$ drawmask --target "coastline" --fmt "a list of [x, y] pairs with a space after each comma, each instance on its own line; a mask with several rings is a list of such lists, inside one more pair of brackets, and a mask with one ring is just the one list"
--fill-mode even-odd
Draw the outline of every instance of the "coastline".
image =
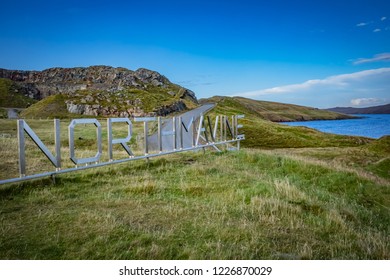
[[352, 115], [344, 114], [340, 114], [340, 116], [332, 117], [322, 117], [318, 118], [316, 117], [298, 116], [294, 119], [289, 118], [277, 120], [271, 120], [272, 122], [279, 123], [299, 122], [321, 121], [339, 120], [356, 119], [360, 119], [364, 117], [361, 117]]
[[326, 133], [339, 134], [337, 135], [356, 136], [367, 137], [377, 139], [390, 134], [390, 130], [387, 125], [390, 118], [390, 114], [359, 114], [353, 116], [356, 118], [350, 119], [344, 119], [334, 120], [338, 122], [328, 122], [333, 120], [322, 120], [287, 122], [281, 122], [281, 124], [285, 124], [289, 126], [303, 126], [317, 130]]

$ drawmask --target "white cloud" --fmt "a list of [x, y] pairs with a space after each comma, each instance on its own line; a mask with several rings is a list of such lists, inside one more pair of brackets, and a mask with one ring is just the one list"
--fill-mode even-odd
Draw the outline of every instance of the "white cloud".
[[384, 16], [384, 17], [381, 18], [381, 21], [383, 21], [387, 19], [388, 18]]
[[351, 104], [354, 106], [369, 106], [381, 104], [383, 101], [382, 99], [376, 98], [356, 98], [358, 99], [353, 99], [351, 100]]
[[242, 96], [258, 96], [271, 94], [290, 93], [309, 90], [319, 86], [334, 87], [340, 88], [348, 86], [351, 82], [360, 80], [368, 77], [377, 75], [381, 74], [385, 74], [390, 75], [390, 68], [381, 68], [375, 69], [362, 71], [349, 74], [344, 74], [335, 76], [331, 76], [324, 79], [309, 80], [303, 83], [299, 84], [295, 84], [277, 87], [261, 90], [243, 93], [239, 94]]
[[381, 31], [381, 29], [377, 28], [372, 31], [376, 33]]
[[362, 22], [360, 23], [359, 23], [355, 26], [359, 27], [362, 27], [368, 25], [368, 23]]
[[316, 107], [326, 108], [340, 106], [349, 106], [352, 99], [363, 99], [360, 97], [371, 98], [381, 98], [381, 102], [389, 102], [390, 82], [390, 68], [379, 68], [352, 73], [332, 76], [322, 79], [313, 79], [297, 84], [292, 84], [248, 92], [237, 93], [230, 96], [239, 96], [272, 101], [297, 104]]
[[357, 59], [352, 63], [356, 65], [357, 64], [368, 63], [373, 62], [386, 61], [390, 61], [390, 53], [382, 53], [380, 54], [376, 54], [374, 57], [370, 58], [361, 58]]

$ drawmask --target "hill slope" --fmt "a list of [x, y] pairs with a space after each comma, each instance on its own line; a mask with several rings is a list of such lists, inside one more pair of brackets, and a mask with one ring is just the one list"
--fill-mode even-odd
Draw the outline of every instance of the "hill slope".
[[54, 187], [49, 178], [0, 189], [0, 211], [2, 219], [2, 233], [0, 237], [0, 259], [338, 259], [389, 259], [389, 220], [390, 194], [386, 185], [374, 182], [347, 170], [337, 170], [332, 166], [304, 159], [292, 159], [265, 151], [245, 149], [239, 152], [213, 153], [185, 153], [154, 159], [149, 162], [141, 161], [77, 173], [60, 175]]
[[390, 114], [390, 103], [385, 105], [368, 107], [364, 108], [343, 107], [340, 107], [330, 108], [326, 110], [347, 114]]
[[[55, 186], [49, 178], [0, 187], [0, 209], [3, 233], [0, 237], [0, 259], [389, 259], [390, 194], [389, 189], [389, 137], [373, 140], [357, 137], [348, 137], [326, 134], [310, 129], [282, 125], [261, 118], [256, 110], [252, 110], [235, 98], [215, 98], [217, 105], [212, 114], [245, 114], [243, 131], [247, 138], [241, 145], [256, 147], [306, 147], [302, 149], [244, 149], [233, 152], [185, 152], [143, 161], [137, 161], [57, 176]], [[3, 158], [0, 174], [9, 176], [11, 165], [17, 170], [17, 162], [16, 133], [14, 120], [0, 120], [0, 130], [15, 137], [1, 138], [0, 154]], [[50, 143], [53, 150], [52, 121], [30, 120], [30, 124], [45, 143]], [[41, 171], [48, 162], [44, 155], [30, 150], [30, 168]], [[77, 151], [81, 153], [96, 150], [96, 142], [85, 141]], [[67, 140], [63, 140], [62, 148], [68, 151]], [[48, 98], [58, 99], [64, 95], [56, 95]], [[53, 107], [56, 112], [65, 107]], [[69, 122], [64, 120], [63, 131]], [[306, 148], [318, 146], [331, 148]]]
[[214, 97], [200, 100], [201, 103], [205, 103], [209, 102], [216, 103], [223, 102], [229, 100], [234, 100], [235, 104], [240, 106], [241, 108], [251, 112], [261, 118], [275, 122], [303, 121], [316, 120], [332, 120], [353, 118], [353, 117], [346, 115], [310, 107], [297, 105], [255, 100], [241, 97], [226, 97], [216, 96]]
[[[68, 113], [96, 116], [118, 116], [125, 117], [130, 116], [163, 115], [195, 107], [199, 104], [195, 95], [192, 91], [170, 82], [167, 78], [157, 72], [142, 68], [134, 71], [123, 68], [115, 68], [107, 66], [92, 66], [85, 68], [81, 67], [75, 68], [53, 68], [40, 71], [24, 71], [0, 69], [0, 76], [15, 84], [36, 100], [41, 100], [53, 95], [62, 94]], [[39, 110], [33, 109], [25, 113], [31, 117], [40, 117]]]
[[27, 92], [24, 88], [19, 86], [17, 83], [12, 81], [8, 79], [0, 78], [0, 107], [11, 108], [25, 108], [36, 102], [33, 98], [29, 97]]
[[47, 97], [24, 110], [19, 114], [21, 118], [29, 119], [38, 118], [60, 118], [58, 119], [65, 118], [70, 118], [78, 116], [80, 115], [73, 114], [68, 112], [65, 101], [64, 95], [58, 94], [59, 95], [54, 95]]
[[336, 119], [344, 117], [344, 115], [317, 109], [293, 105], [258, 101], [243, 98], [231, 97], [212, 97], [212, 98], [200, 100], [201, 103], [211, 102], [217, 104], [216, 108], [211, 113], [215, 115], [220, 114], [232, 115], [233, 114], [245, 114], [245, 118], [239, 121], [245, 126], [242, 130], [246, 137], [242, 144], [245, 147], [278, 148], [326, 147], [356, 146], [372, 141], [367, 138], [338, 135], [323, 133], [311, 128], [303, 127], [294, 127], [271, 122], [270, 120], [291, 120], [304, 118], [307, 119]]

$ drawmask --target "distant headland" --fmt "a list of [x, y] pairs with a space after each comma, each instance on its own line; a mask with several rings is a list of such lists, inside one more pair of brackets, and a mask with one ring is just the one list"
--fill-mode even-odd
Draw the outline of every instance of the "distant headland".
[[390, 114], [390, 104], [386, 104], [386, 105], [375, 106], [362, 108], [346, 107], [340, 107], [330, 108], [326, 110], [346, 114]]

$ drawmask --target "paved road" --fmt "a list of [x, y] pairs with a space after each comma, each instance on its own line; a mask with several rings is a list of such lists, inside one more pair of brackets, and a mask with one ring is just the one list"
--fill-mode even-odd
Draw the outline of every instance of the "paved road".
[[18, 113], [16, 109], [12, 108], [9, 108], [7, 109], [8, 113], [8, 119], [17, 119], [18, 117]]
[[[187, 128], [190, 123], [192, 118], [195, 122], [195, 120], [199, 119], [201, 115], [206, 113], [215, 107], [215, 104], [206, 104], [180, 115], [182, 117], [182, 121]], [[170, 151], [174, 149], [174, 139], [172, 135], [162, 135], [162, 145], [163, 151]], [[183, 148], [187, 148], [192, 147], [193, 131], [192, 127], [190, 127], [187, 133], [183, 128]], [[158, 137], [157, 133], [156, 133], [148, 137], [149, 147], [150, 150], [158, 150]], [[164, 119], [162, 127], [162, 131], [173, 131], [173, 124], [172, 117], [168, 119]], [[179, 149], [181, 145], [179, 129], [180, 129], [179, 124], [177, 119], [176, 123], [177, 139], [176, 144]]]

